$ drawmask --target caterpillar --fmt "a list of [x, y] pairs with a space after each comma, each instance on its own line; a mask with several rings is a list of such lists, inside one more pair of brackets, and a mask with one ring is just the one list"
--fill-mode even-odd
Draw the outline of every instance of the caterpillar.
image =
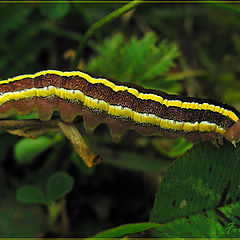
[[111, 134], [115, 140], [119, 139], [126, 129], [133, 129], [137, 132], [143, 135], [162, 135], [168, 137], [177, 137], [182, 136], [193, 142], [197, 142], [200, 140], [208, 140], [221, 139], [224, 137], [234, 145], [240, 140], [240, 113], [234, 108], [226, 104], [212, 100], [175, 95], [171, 95], [161, 91], [148, 89], [132, 84], [119, 82], [119, 81], [101, 77], [96, 78], [86, 73], [79, 71], [74, 71], [64, 72], [56, 70], [48, 70], [30, 74], [26, 74], [0, 81], [0, 118], [7, 118], [15, 114], [27, 115], [34, 110], [37, 111], [39, 119], [43, 121], [50, 120], [54, 111], [59, 110], [61, 119], [66, 122], [72, 122], [78, 115], [82, 115], [84, 126], [87, 132], [91, 132], [101, 123], [105, 123], [109, 126]]

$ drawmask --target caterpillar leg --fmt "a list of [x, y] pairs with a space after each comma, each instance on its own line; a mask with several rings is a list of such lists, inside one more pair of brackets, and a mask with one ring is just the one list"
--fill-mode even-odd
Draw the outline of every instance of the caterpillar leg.
[[230, 141], [236, 148], [236, 142], [237, 144], [240, 140], [240, 120], [239, 120], [231, 126], [226, 132], [224, 136], [228, 141]]

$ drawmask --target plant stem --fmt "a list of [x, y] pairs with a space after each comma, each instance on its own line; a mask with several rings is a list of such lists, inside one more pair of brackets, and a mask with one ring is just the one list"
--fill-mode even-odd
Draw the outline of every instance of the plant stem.
[[58, 124], [60, 128], [64, 134], [70, 141], [74, 147], [76, 151], [88, 167], [92, 167], [95, 165], [99, 164], [101, 161], [101, 160], [100, 156], [94, 154], [88, 147], [80, 133], [74, 124], [68, 124], [63, 122], [59, 122], [59, 124]]
[[51, 203], [48, 207], [49, 214], [48, 218], [48, 222], [50, 230], [54, 232], [58, 232], [57, 222], [56, 224], [56, 222], [57, 218], [64, 207], [65, 203], [65, 200], [63, 199], [57, 203], [55, 202]]
[[72, 68], [76, 68], [78, 64], [79, 59], [83, 52], [85, 46], [89, 39], [93, 34], [94, 32], [105, 24], [110, 22], [127, 12], [135, 8], [143, 2], [143, 0], [135, 0], [127, 4], [113, 12], [104, 17], [90, 27], [86, 33], [84, 35], [81, 44], [79, 44], [79, 45], [76, 52], [76, 56], [72, 62], [71, 66]]

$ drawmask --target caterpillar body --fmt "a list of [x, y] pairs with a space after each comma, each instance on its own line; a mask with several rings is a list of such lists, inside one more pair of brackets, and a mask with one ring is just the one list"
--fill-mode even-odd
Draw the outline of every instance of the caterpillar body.
[[85, 129], [89, 132], [93, 131], [100, 123], [107, 123], [111, 133], [115, 140], [119, 139], [126, 129], [134, 129], [139, 133], [145, 135], [153, 135], [157, 134], [169, 137], [174, 137], [183, 136], [194, 143], [201, 139], [205, 140], [220, 139], [224, 137], [234, 144], [240, 140], [240, 113], [234, 108], [226, 104], [217, 102], [212, 100], [188, 97], [176, 95], [171, 95], [161, 91], [153, 90], [148, 90], [136, 85], [128, 83], [123, 83], [105, 78], [95, 78], [86, 73], [79, 71], [62, 72], [55, 70], [47, 70], [32, 74], [28, 74], [15, 77], [0, 81], [0, 118], [6, 118], [15, 114], [29, 114], [31, 111], [36, 110], [40, 120], [45, 121], [50, 120], [54, 111], [59, 110], [62, 121], [71, 122], [79, 115], [82, 115]]

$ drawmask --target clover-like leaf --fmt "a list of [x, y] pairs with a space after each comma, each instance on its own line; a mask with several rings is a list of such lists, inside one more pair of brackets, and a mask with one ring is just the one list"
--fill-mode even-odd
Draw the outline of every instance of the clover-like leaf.
[[66, 173], [64, 172], [59, 172], [57, 173], [56, 173], [50, 177], [47, 183], [47, 197], [49, 201], [55, 201], [65, 195], [72, 190], [73, 186], [73, 178]]
[[47, 202], [46, 198], [43, 193], [38, 187], [30, 185], [26, 185], [19, 188], [19, 190], [17, 192], [17, 197], [16, 195], [17, 200], [18, 200], [24, 203], [31, 203], [46, 204]]

